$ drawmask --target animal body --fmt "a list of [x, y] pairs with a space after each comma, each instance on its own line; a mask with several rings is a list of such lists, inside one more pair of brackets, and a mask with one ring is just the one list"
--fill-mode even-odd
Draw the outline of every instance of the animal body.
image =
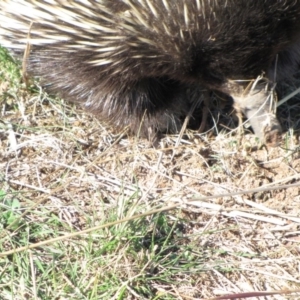
[[175, 131], [180, 128], [182, 119], [188, 112], [201, 93], [201, 87], [220, 91], [229, 95], [233, 98], [236, 107], [248, 117], [255, 133], [264, 140], [280, 133], [280, 125], [273, 112], [270, 95], [276, 82], [291, 77], [298, 68], [300, 57], [300, 1], [296, 0], [100, 0], [96, 1], [82, 0], [75, 1], [67, 0], [0, 0], [0, 43], [21, 57], [26, 49], [28, 54], [25, 58], [28, 73], [40, 77], [44, 86], [49, 90], [68, 100], [79, 103], [104, 121], [118, 128], [129, 127], [133, 133], [141, 132], [146, 135], [167, 131]]

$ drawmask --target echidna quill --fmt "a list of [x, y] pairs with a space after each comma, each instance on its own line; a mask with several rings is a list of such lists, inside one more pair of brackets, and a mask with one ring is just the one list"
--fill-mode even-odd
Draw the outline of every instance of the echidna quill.
[[249, 119], [256, 135], [267, 140], [280, 133], [281, 129], [272, 109], [273, 104], [270, 96], [275, 83], [292, 75], [298, 68], [300, 57], [300, 1], [296, 0], [100, 0], [96, 1], [82, 0], [0, 0], [0, 44], [8, 48], [21, 57], [25, 50], [30, 49], [26, 64], [28, 73], [40, 77], [44, 85], [49, 91], [57, 93], [65, 99], [79, 103], [103, 120], [113, 126], [122, 128], [127, 126], [135, 133], [141, 132], [145, 134], [177, 130], [181, 120], [188, 112], [199, 94], [199, 86], [220, 91], [232, 96], [236, 107]]

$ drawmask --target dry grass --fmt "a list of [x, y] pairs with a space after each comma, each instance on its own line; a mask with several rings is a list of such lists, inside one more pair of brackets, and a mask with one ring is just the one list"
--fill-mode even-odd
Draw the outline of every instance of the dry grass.
[[[112, 132], [96, 119], [54, 97], [50, 97], [35, 85], [27, 89], [21, 82], [18, 68], [4, 51], [0, 49], [0, 100], [1, 112], [0, 135], [0, 221], [0, 299], [198, 299], [242, 292], [299, 289], [300, 225], [300, 187], [280, 188], [280, 186], [298, 183], [300, 178], [299, 129], [300, 102], [294, 99], [280, 107], [279, 116], [287, 131], [279, 148], [268, 148], [261, 146], [253, 135], [248, 133], [240, 137], [233, 131], [225, 130], [220, 123], [202, 134], [188, 131], [176, 148], [177, 136], [165, 136], [156, 150], [147, 141]], [[263, 299], [299, 299], [300, 294], [268, 296]], [[245, 191], [259, 187], [266, 187], [260, 191], [222, 196], [226, 194]], [[165, 210], [153, 213], [154, 208]]]

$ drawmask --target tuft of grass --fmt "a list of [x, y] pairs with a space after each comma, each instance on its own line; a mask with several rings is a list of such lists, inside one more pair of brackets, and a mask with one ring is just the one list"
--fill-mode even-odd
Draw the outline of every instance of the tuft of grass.
[[[146, 299], [177, 299], [168, 293], [167, 286], [181, 287], [184, 280], [187, 285], [191, 285], [190, 281], [185, 278], [191, 275], [196, 276], [207, 271], [201, 251], [195, 251], [187, 242], [189, 236], [183, 236], [182, 231], [185, 227], [184, 220], [173, 220], [168, 214], [162, 213], [146, 218], [142, 218], [93, 232], [85, 236], [51, 244], [28, 251], [14, 254], [1, 258], [0, 264], [1, 274], [0, 280], [2, 288], [0, 294], [2, 299], [24, 299], [28, 297], [32, 299], [54, 299], [58, 296], [67, 299], [126, 299], [130, 297]], [[20, 201], [24, 203], [23, 196], [20, 200], [10, 199], [9, 194], [4, 194], [1, 202], [6, 204], [1, 205], [0, 217], [3, 221], [0, 252], [10, 249], [17, 248], [72, 232], [72, 228], [68, 228], [57, 216], [53, 215], [51, 207], [46, 207], [27, 210], [27, 218], [22, 218], [17, 221], [22, 212]], [[117, 208], [113, 208], [101, 222], [105, 223], [118, 220]], [[15, 226], [10, 226], [13, 221]]]
[[7, 50], [0, 46], [0, 96], [0, 101], [11, 100], [7, 102], [12, 105], [12, 99], [16, 97], [21, 86], [21, 76], [20, 67], [18, 63], [11, 57]]

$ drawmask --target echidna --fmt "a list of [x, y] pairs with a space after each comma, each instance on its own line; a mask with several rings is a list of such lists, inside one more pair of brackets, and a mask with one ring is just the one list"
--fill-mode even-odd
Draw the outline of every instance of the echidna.
[[97, 0], [93, 1], [85, 0], [0, 0], [0, 44], [11, 49], [17, 55], [24, 53], [25, 49], [30, 50], [26, 63], [29, 74], [41, 77], [43, 84], [52, 92], [59, 93], [63, 98], [82, 104], [86, 109], [95, 113], [104, 121], [117, 127], [129, 126], [133, 132], [156, 132], [176, 130], [182, 119], [199, 96], [199, 86], [217, 90], [232, 96], [236, 106], [248, 117], [255, 132], [261, 138], [280, 132], [280, 125], [273, 113], [270, 94], [275, 82], [292, 75], [298, 67], [300, 56], [300, 1], [296, 0]]

